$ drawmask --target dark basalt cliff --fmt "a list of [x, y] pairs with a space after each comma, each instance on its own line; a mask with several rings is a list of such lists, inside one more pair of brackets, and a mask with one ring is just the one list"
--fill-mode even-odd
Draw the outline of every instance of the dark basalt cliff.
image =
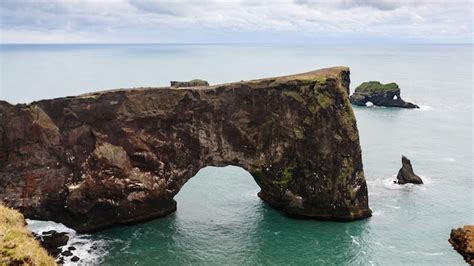
[[250, 172], [261, 189], [259, 196], [272, 206], [291, 216], [336, 220], [354, 220], [370, 216], [366, 182], [364, 176], [356, 121], [348, 98], [349, 70], [343, 66], [296, 75], [211, 86], [179, 88], [152, 88], [122, 89], [15, 105], [0, 101], [0, 198], [5, 205], [20, 209], [28, 218], [54, 220], [63, 223], [81, 232], [91, 232], [116, 224], [133, 223], [165, 215], [176, 210], [176, 203], [173, 198], [185, 183], [203, 167], [233, 165], [240, 166]]

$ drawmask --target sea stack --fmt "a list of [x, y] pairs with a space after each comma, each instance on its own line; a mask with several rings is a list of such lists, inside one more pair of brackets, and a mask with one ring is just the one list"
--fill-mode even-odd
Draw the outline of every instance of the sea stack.
[[423, 182], [421, 178], [417, 175], [414, 172], [410, 161], [407, 157], [403, 156], [402, 157], [402, 166], [397, 175], [398, 184], [404, 184], [408, 183], [419, 184], [423, 184]]
[[466, 225], [462, 228], [452, 229], [451, 232], [449, 242], [457, 252], [461, 254], [467, 263], [474, 266], [474, 225]]
[[371, 81], [363, 83], [356, 88], [354, 93], [350, 97], [351, 104], [363, 106], [368, 106], [372, 104], [378, 106], [396, 107], [405, 108], [419, 108], [419, 106], [415, 104], [402, 100], [400, 94], [400, 89], [397, 83], [393, 83], [383, 84], [378, 81]]
[[259, 198], [290, 216], [328, 220], [351, 221], [371, 216], [363, 168], [356, 120], [348, 98], [349, 72], [348, 67], [335, 67], [301, 74], [209, 86], [121, 89], [15, 105], [0, 101], [0, 197], [6, 205], [19, 209], [29, 218], [60, 222], [80, 232], [90, 232], [114, 225], [134, 223], [164, 216], [176, 210], [175, 196], [187, 181], [203, 167], [232, 165], [239, 166], [248, 171], [260, 187]]

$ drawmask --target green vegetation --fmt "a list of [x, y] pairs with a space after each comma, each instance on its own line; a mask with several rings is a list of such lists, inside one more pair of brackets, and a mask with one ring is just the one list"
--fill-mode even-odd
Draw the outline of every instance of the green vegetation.
[[296, 167], [297, 167], [297, 163], [295, 162], [291, 162], [293, 163], [289, 163], [288, 166], [283, 169], [282, 174], [279, 180], [275, 180], [274, 179], [273, 184], [278, 186], [282, 189], [286, 188], [293, 179], [293, 172]]
[[382, 84], [378, 81], [368, 81], [370, 82], [365, 82], [360, 85], [356, 88], [355, 92], [383, 92], [395, 90], [399, 90], [399, 86], [395, 83]]
[[326, 77], [322, 76], [317, 76], [311, 79], [311, 80], [316, 82], [317, 83], [321, 84], [326, 83]]
[[310, 117], [307, 116], [307, 118], [306, 116], [303, 122], [304, 124], [308, 125], [312, 125], [313, 121]]
[[308, 109], [310, 112], [310, 113], [315, 114], [317, 111], [317, 109], [315, 105], [310, 105], [309, 104]]
[[55, 260], [49, 256], [46, 250], [41, 247], [39, 242], [33, 238], [31, 233], [26, 226], [25, 220], [22, 214], [15, 210], [0, 205], [0, 265], [56, 265]]
[[333, 102], [331, 98], [331, 97], [324, 93], [318, 93], [316, 96], [316, 98], [319, 104], [322, 108], [326, 108], [330, 106]]
[[337, 177], [337, 180], [341, 182], [345, 180], [346, 178], [347, 177], [352, 174], [354, 170], [352, 165], [352, 161], [346, 158], [344, 158], [342, 167], [340, 173]]
[[285, 91], [284, 90], [283, 95], [287, 97], [291, 97], [295, 99], [296, 101], [300, 103], [304, 103], [304, 99], [298, 92], [294, 91]]
[[326, 83], [326, 76], [319, 76], [309, 75], [307, 76], [300, 76], [299, 78], [300, 80], [311, 81], [321, 84]]
[[295, 127], [294, 129], [293, 127], [293, 131], [295, 135], [296, 139], [303, 139], [304, 137], [304, 129], [299, 127]]

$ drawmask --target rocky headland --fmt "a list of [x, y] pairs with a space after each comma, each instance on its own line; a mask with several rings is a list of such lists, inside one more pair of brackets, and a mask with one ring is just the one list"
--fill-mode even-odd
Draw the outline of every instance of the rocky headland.
[[449, 242], [457, 252], [461, 254], [467, 263], [474, 266], [474, 225], [465, 225], [464, 227], [451, 230], [450, 239], [449, 237]]
[[332, 220], [355, 220], [371, 216], [362, 162], [356, 121], [349, 100], [349, 68], [336, 67], [301, 74], [218, 85], [180, 88], [173, 87], [121, 89], [15, 105], [0, 101], [0, 199], [6, 205], [19, 209], [26, 217], [60, 222], [80, 232], [93, 232], [112, 225], [134, 223], [166, 215], [176, 210], [176, 203], [173, 198], [187, 181], [205, 166], [237, 165], [249, 171], [262, 190], [258, 194], [265, 202], [291, 216]]
[[378, 106], [396, 107], [405, 108], [419, 108], [419, 106], [415, 104], [402, 100], [400, 94], [400, 89], [398, 85], [394, 83], [383, 84], [377, 81], [371, 81], [363, 83], [356, 88], [354, 93], [350, 96], [350, 100], [352, 104], [356, 105], [365, 106], [371, 104]]

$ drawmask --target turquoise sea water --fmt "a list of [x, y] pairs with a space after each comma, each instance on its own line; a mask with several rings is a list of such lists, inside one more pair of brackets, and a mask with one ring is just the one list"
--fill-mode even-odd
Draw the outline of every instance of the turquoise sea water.
[[[354, 107], [360, 134], [364, 165], [373, 217], [360, 221], [345, 223], [290, 219], [265, 205], [256, 195], [259, 189], [249, 174], [243, 169], [231, 166], [222, 168], [208, 167], [203, 169], [185, 185], [177, 196], [178, 211], [167, 217], [135, 226], [116, 227], [93, 235], [81, 236], [81, 242], [87, 240], [95, 245], [83, 245], [83, 263], [114, 265], [185, 265], [189, 264], [216, 265], [272, 265], [276, 264], [349, 265], [464, 265], [462, 257], [454, 252], [447, 241], [451, 228], [474, 223], [473, 144], [473, 108], [472, 45], [388, 45], [382, 46], [360, 45], [304, 45], [298, 46], [272, 45], [1, 45], [0, 50], [0, 98], [14, 103], [71, 95], [110, 88], [168, 85], [169, 80], [207, 79], [211, 84], [302, 72], [335, 65], [351, 66], [351, 89], [365, 80], [396, 81], [402, 89], [402, 98], [413, 101], [423, 107], [419, 110], [410, 110], [374, 107]], [[416, 173], [424, 178], [425, 184], [420, 186], [392, 184], [401, 164], [402, 153], [411, 159]]]

